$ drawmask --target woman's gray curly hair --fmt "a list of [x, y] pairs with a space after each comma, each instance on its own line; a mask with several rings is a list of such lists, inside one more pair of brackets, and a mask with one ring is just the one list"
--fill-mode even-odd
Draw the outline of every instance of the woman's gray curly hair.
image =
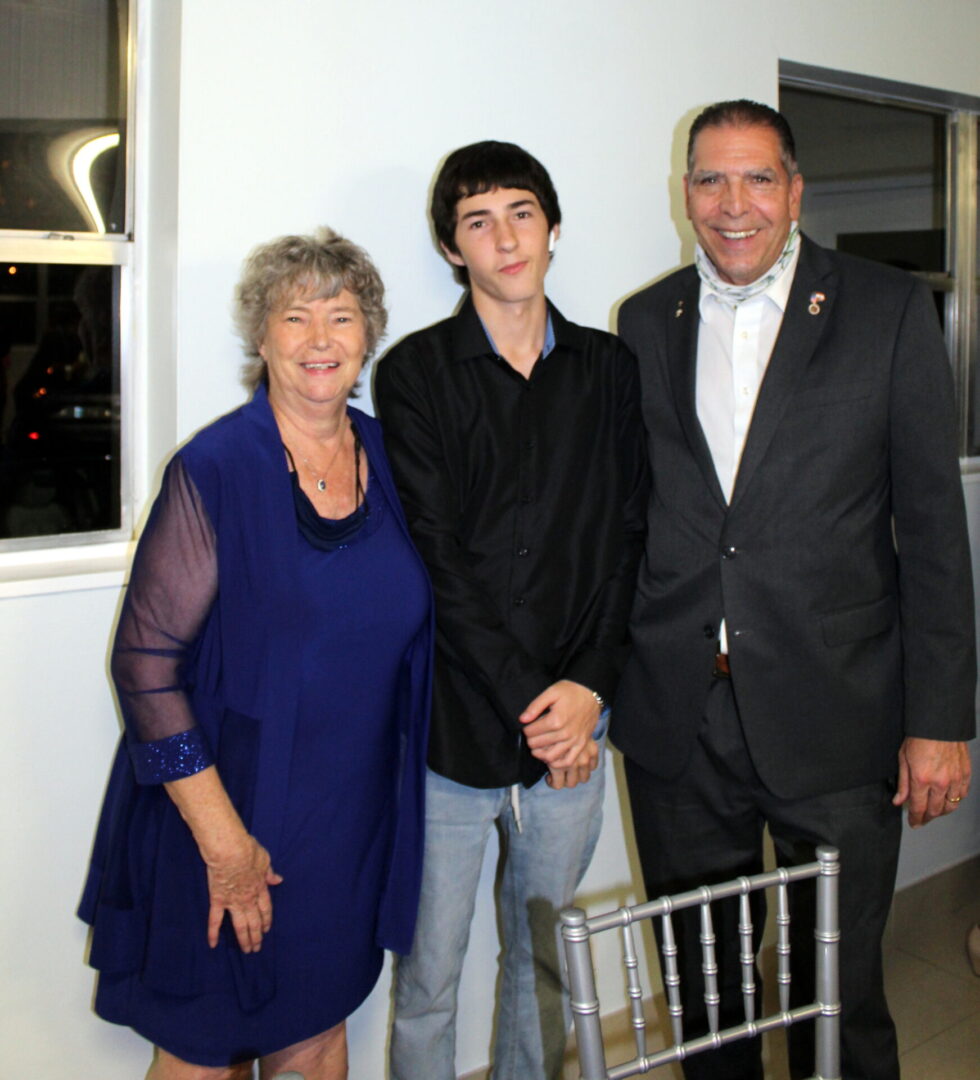
[[386, 329], [387, 313], [384, 304], [384, 287], [378, 271], [365, 251], [327, 227], [320, 227], [311, 236], [297, 235], [284, 236], [255, 248], [246, 259], [235, 293], [235, 322], [248, 358], [242, 370], [243, 383], [252, 391], [267, 382], [266, 364], [259, 354], [270, 313], [281, 310], [297, 295], [307, 299], [333, 298], [345, 288], [356, 297], [365, 318], [366, 344], [365, 363], [371, 358]]

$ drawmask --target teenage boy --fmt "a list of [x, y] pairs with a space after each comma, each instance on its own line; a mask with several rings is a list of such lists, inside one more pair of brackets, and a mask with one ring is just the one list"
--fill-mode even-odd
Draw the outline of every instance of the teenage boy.
[[453, 1080], [458, 986], [486, 843], [493, 826], [500, 836], [503, 867], [499, 894], [502, 956], [492, 1076], [497, 1080], [549, 1080], [559, 1076], [569, 1020], [556, 928], [558, 910], [569, 903], [590, 861], [602, 821], [604, 716], [625, 659], [626, 632], [644, 531], [646, 458], [634, 358], [611, 334], [570, 324], [545, 298], [544, 281], [559, 234], [561, 215], [555, 189], [544, 167], [518, 145], [491, 141], [460, 148], [447, 158], [434, 185], [431, 212], [439, 247], [469, 290], [457, 315], [402, 340], [379, 366], [375, 388], [388, 451], [412, 532], [432, 578], [437, 602], [437, 653], [427, 795], [425, 869], [414, 950], [397, 967], [391, 1058], [392, 1080]]

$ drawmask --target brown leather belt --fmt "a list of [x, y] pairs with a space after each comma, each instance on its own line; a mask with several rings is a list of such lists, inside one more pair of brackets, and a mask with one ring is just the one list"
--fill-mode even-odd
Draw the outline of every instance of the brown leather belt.
[[717, 653], [715, 657], [715, 662], [713, 672], [714, 677], [718, 678], [731, 679], [731, 673], [728, 654], [724, 653]]

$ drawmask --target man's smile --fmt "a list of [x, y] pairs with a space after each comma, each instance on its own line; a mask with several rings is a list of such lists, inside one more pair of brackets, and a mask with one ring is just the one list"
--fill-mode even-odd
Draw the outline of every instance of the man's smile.
[[756, 229], [737, 231], [732, 231], [720, 229], [715, 230], [724, 238], [730, 240], [738, 240], [750, 238], [756, 235], [760, 231], [757, 227]]

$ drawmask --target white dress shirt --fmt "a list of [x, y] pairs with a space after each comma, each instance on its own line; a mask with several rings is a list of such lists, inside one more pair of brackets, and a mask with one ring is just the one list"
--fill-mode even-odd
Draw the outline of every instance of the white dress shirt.
[[[699, 299], [700, 321], [696, 365], [696, 409], [725, 499], [730, 502], [742, 453], [758, 395], [783, 318], [799, 257], [799, 247], [783, 272], [761, 295], [734, 305], [722, 299], [702, 281]], [[720, 630], [720, 650], [728, 652], [726, 628], [723, 620]]]

